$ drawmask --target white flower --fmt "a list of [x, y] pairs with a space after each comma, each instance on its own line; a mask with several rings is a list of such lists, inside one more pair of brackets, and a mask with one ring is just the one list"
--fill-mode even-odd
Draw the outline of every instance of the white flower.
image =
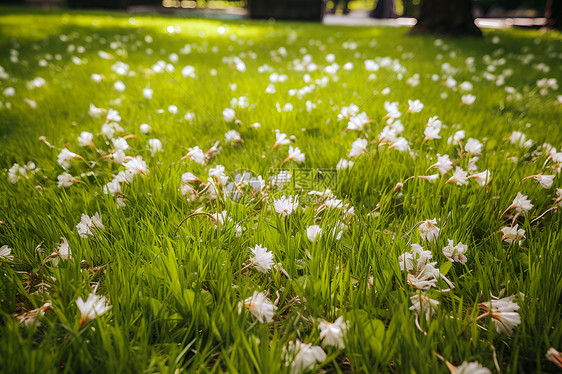
[[291, 140], [287, 139], [287, 135], [284, 133], [280, 133], [277, 129], [276, 131], [276, 141], [273, 147], [274, 148], [280, 145], [285, 145], [290, 143], [290, 141]]
[[385, 118], [398, 118], [402, 115], [398, 108], [398, 102], [391, 102], [385, 101], [384, 106], [384, 107], [387, 112], [387, 116], [386, 114]]
[[135, 174], [141, 173], [146, 174], [150, 173], [149, 172], [145, 161], [143, 161], [141, 156], [136, 156], [138, 157], [133, 158], [126, 163], [123, 164], [128, 170]]
[[479, 362], [476, 361], [472, 362], [468, 362], [464, 361], [460, 366], [456, 367], [456, 369], [455, 374], [492, 374], [491, 370], [487, 368], [482, 366]]
[[533, 143], [532, 139], [527, 140], [525, 134], [521, 132], [517, 131], [513, 131], [511, 135], [508, 139], [510, 140], [512, 144], [517, 144], [521, 147], [525, 148], [530, 147]]
[[152, 130], [151, 126], [145, 123], [143, 124], [141, 124], [139, 128], [140, 128], [141, 133], [146, 134]]
[[444, 155], [442, 156], [438, 154], [438, 158], [437, 163], [433, 164], [430, 168], [437, 168], [441, 174], [442, 176], [452, 169], [453, 164], [449, 157], [449, 155]]
[[90, 294], [85, 302], [80, 296], [76, 301], [76, 303], [80, 311], [81, 316], [80, 325], [81, 326], [85, 323], [96, 318], [98, 316], [100, 316], [107, 312], [111, 307], [108, 303], [105, 297], [97, 295], [94, 293], [90, 293]]
[[120, 92], [121, 92], [125, 91], [126, 87], [124, 83], [120, 80], [119, 80], [115, 82], [113, 88], [114, 86], [114, 89]]
[[461, 140], [463, 140], [464, 139], [466, 135], [464, 130], [460, 130], [456, 132], [454, 132], [456, 133], [452, 136], [448, 138], [447, 142], [450, 144], [454, 141], [456, 144], [460, 144]]
[[227, 211], [223, 211], [221, 212], [219, 214], [219, 212], [212, 214], [218, 225], [214, 228], [216, 228], [219, 226], [224, 226], [226, 223], [231, 222], [232, 222], [232, 218], [228, 215]]
[[514, 208], [515, 208], [518, 213], [522, 213], [525, 214], [529, 212], [533, 207], [533, 204], [531, 204], [531, 200], [528, 199], [526, 195], [523, 195], [519, 192], [518, 192], [512, 203], [512, 205], [505, 210], [507, 211]]
[[268, 249], [260, 245], [256, 245], [251, 250], [254, 256], [250, 258], [253, 266], [260, 272], [265, 273], [269, 270], [274, 263], [273, 258], [274, 256], [272, 252], [267, 250]]
[[168, 112], [172, 114], [177, 114], [178, 112], [178, 107], [175, 105], [169, 105], [168, 108]]
[[521, 323], [521, 317], [517, 311], [520, 307], [517, 303], [513, 302], [514, 295], [511, 296], [502, 298], [503, 299], [491, 300], [488, 304], [487, 302], [479, 304], [481, 307], [489, 312], [495, 325], [496, 331], [499, 333], [504, 333], [511, 336], [513, 332], [513, 328]]
[[368, 151], [366, 148], [368, 144], [368, 140], [359, 138], [352, 143], [352, 147], [348, 157], [353, 158], [355, 158]]
[[508, 226], [501, 229], [501, 231], [503, 235], [501, 239], [511, 245], [514, 241], [518, 241], [519, 245], [521, 242], [525, 237], [525, 231], [522, 229], [518, 229], [518, 224], [514, 225], [516, 226], [510, 227]]
[[11, 87], [7, 87], [3, 92], [4, 95], [8, 97], [12, 97], [15, 96], [16, 92], [15, 88]]
[[162, 152], [162, 142], [158, 139], [149, 139], [148, 141], [148, 145], [152, 155], [153, 156], [158, 152]]
[[205, 153], [197, 146], [191, 148], [187, 155], [181, 159], [190, 158], [195, 162], [204, 165], [206, 161]]
[[142, 92], [144, 97], [145, 98], [149, 100], [153, 98], [153, 90], [149, 88], [143, 88]]
[[225, 133], [225, 139], [226, 143], [230, 143], [241, 142], [242, 140], [239, 132], [235, 130], [230, 130]]
[[461, 99], [462, 104], [469, 105], [473, 104], [476, 99], [476, 96], [469, 94], [465, 95], [463, 95]]
[[460, 242], [455, 246], [452, 245], [454, 244], [453, 240], [448, 239], [448, 245], [442, 249], [443, 253], [448, 260], [452, 262], [458, 262], [464, 264], [468, 261], [464, 254], [468, 247]]
[[307, 226], [306, 232], [307, 238], [312, 242], [313, 242], [322, 234], [322, 230], [319, 225], [312, 225], [308, 227]]
[[103, 78], [103, 76], [99, 74], [95, 73], [94, 72], [91, 76], [92, 81], [95, 81], [93, 82], [99, 83]]
[[351, 104], [347, 107], [345, 106], [341, 108], [341, 110], [337, 117], [339, 122], [340, 121], [354, 116], [359, 112], [359, 108], [356, 104]]
[[102, 222], [101, 217], [97, 211], [94, 216], [90, 217], [88, 215], [84, 214], [81, 215], [81, 220], [76, 226], [76, 228], [80, 237], [85, 238], [89, 236], [93, 236], [95, 235], [92, 229], [103, 229], [105, 228]]
[[286, 183], [290, 182], [292, 176], [290, 172], [286, 170], [281, 170], [278, 175], [270, 178], [270, 182], [278, 187], [278, 189], [282, 189]]
[[247, 308], [260, 322], [268, 323], [272, 322], [275, 314], [276, 306], [268, 300], [265, 294], [266, 293], [254, 291], [254, 294], [250, 297], [239, 303], [239, 311], [240, 313], [243, 307]]
[[57, 176], [57, 181], [58, 179], [57, 186], [58, 188], [65, 187], [65, 188], [70, 186], [76, 181], [74, 177], [68, 173], [67, 174], [66, 172], [62, 174]]
[[337, 170], [341, 170], [345, 169], [354, 165], [354, 162], [352, 161], [347, 160], [343, 158], [341, 158], [337, 164], [336, 167]]
[[188, 122], [193, 122], [194, 118], [195, 120], [195, 114], [193, 112], [189, 112], [189, 111], [184, 115], [184, 119]]
[[369, 123], [370, 120], [365, 112], [361, 113], [351, 117], [347, 125], [346, 130], [363, 130], [364, 126]]
[[288, 154], [288, 157], [282, 162], [284, 163], [289, 161], [292, 160], [298, 163], [301, 163], [305, 161], [305, 154], [301, 152], [299, 148], [297, 147], [293, 148], [290, 144]]
[[439, 305], [439, 301], [432, 299], [427, 296], [423, 294], [417, 294], [410, 298], [412, 305], [409, 309], [415, 311], [415, 313], [419, 315], [425, 313], [426, 320], [429, 321], [430, 317], [434, 315]]
[[324, 320], [320, 322], [318, 327], [320, 330], [320, 339], [322, 339], [322, 343], [325, 347], [325, 345], [330, 345], [335, 347], [338, 349], [345, 349], [344, 339], [347, 329], [347, 322], [344, 322], [343, 317], [339, 316], [333, 324]]
[[480, 156], [482, 152], [483, 144], [477, 140], [472, 138], [469, 138], [465, 146], [465, 151], [472, 155], [479, 156]]
[[424, 131], [425, 139], [427, 140], [436, 139], [440, 139], [441, 137], [439, 134], [441, 130], [442, 124], [442, 122], [437, 118], [439, 117], [435, 116], [429, 118]]
[[124, 170], [122, 171], [121, 171], [114, 177], [113, 182], [122, 183], [130, 183], [133, 181], [135, 173], [129, 170]]
[[467, 171], [466, 171], [461, 168], [457, 166], [452, 176], [446, 183], [454, 182], [458, 185], [466, 185], [468, 184], [467, 175]]
[[449, 76], [444, 83], [448, 88], [452, 88], [456, 86], [457, 85], [457, 81], [453, 78], [450, 76]]
[[53, 310], [51, 302], [47, 301], [40, 307], [18, 315], [16, 315], [18, 322], [26, 327], [35, 326], [40, 326], [39, 317], [44, 316], [45, 312], [49, 310]]
[[412, 271], [419, 267], [425, 265], [432, 257], [432, 253], [428, 250], [424, 250], [423, 247], [416, 243], [411, 245], [411, 252], [406, 252], [399, 256], [398, 258], [401, 271]]
[[21, 177], [18, 173], [24, 176], [26, 176], [26, 169], [20, 166], [19, 164], [15, 163], [8, 171], [8, 181], [13, 184], [16, 184], [21, 178]]
[[55, 251], [55, 252], [48, 257], [53, 256], [47, 261], [52, 261], [55, 266], [59, 266], [58, 265], [61, 259], [65, 260], [72, 259], [72, 252], [69, 247], [69, 244], [66, 238], [62, 237], [61, 238], [61, 242]]
[[[562, 354], [554, 348], [550, 347], [547, 351], [545, 355], [546, 358], [560, 368], [562, 368]], [[562, 102], [562, 96], [561, 94], [560, 98], [561, 104]]]
[[439, 233], [440, 229], [436, 226], [437, 222], [435, 218], [430, 220], [426, 220], [422, 222], [419, 226], [419, 232], [422, 239], [431, 242], [436, 242], [439, 235]]
[[233, 122], [236, 118], [236, 114], [234, 110], [230, 108], [227, 108], [223, 110], [222, 114], [225, 121], [226, 122]]
[[0, 247], [0, 261], [1, 259], [8, 260], [12, 260], [13, 258], [13, 256], [11, 254], [12, 249], [7, 246], [9, 245], [4, 245]]
[[184, 67], [181, 72], [183, 77], [185, 78], [189, 77], [194, 78], [196, 77], [195, 72], [195, 68], [192, 66], [188, 65]]
[[88, 146], [94, 144], [92, 143], [93, 137], [94, 137], [92, 133], [83, 131], [85, 132], [81, 132], [80, 136], [78, 138], [79, 145], [85, 147], [83, 146]]
[[107, 121], [120, 122], [121, 120], [121, 116], [120, 116], [118, 111], [113, 109], [109, 109], [106, 118]]
[[57, 158], [58, 163], [59, 163], [63, 169], [69, 169], [71, 165], [69, 161], [73, 158], [75, 157], [79, 157], [78, 155], [70, 151], [66, 148], [63, 148], [59, 154]]
[[312, 370], [317, 362], [323, 362], [328, 357], [320, 346], [314, 346], [310, 343], [306, 344], [302, 343], [297, 339], [296, 342], [290, 341], [287, 347], [284, 348], [284, 355], [286, 362], [286, 366], [291, 366], [291, 374], [295, 374]]
[[474, 178], [480, 187], [484, 187], [485, 185], [490, 183], [491, 179], [490, 172], [487, 170], [484, 171], [470, 176], [470, 178]]
[[555, 175], [534, 175], [533, 178], [538, 181], [542, 188], [548, 189], [551, 188], [554, 182]]
[[235, 98], [231, 99], [230, 105], [234, 108], [234, 107], [247, 108], [250, 104], [248, 99], [246, 96], [242, 96], [239, 98]]
[[276, 212], [285, 216], [290, 214], [298, 208], [299, 202], [296, 196], [293, 201], [293, 196], [289, 196], [287, 199], [284, 194], [281, 198], [274, 200], [274, 208]]
[[114, 181], [110, 181], [112, 182], [108, 182], [103, 188], [103, 190], [104, 194], [108, 194], [113, 195], [118, 194], [122, 194], [121, 187], [119, 183], [120, 182]]
[[128, 143], [127, 143], [126, 139], [120, 137], [116, 139], [112, 139], [112, 142], [114, 147], [116, 151], [120, 151], [118, 150], [124, 151], [128, 149], [129, 147]]
[[472, 83], [471, 83], [467, 81], [463, 81], [459, 86], [459, 88], [463, 91], [472, 91], [473, 87]]
[[187, 172], [183, 174], [182, 173], [181, 179], [182, 183], [186, 184], [191, 183], [193, 183], [197, 181], [201, 182], [201, 179], [196, 176], [192, 173], [191, 172]]
[[442, 277], [438, 269], [435, 268], [436, 262], [428, 263], [419, 262], [414, 274], [410, 272], [407, 275], [407, 280], [408, 284], [417, 289], [423, 290], [427, 290], [432, 287], [436, 287], [436, 284], [439, 277]]
[[228, 180], [229, 178], [225, 173], [226, 168], [222, 165], [218, 165], [214, 168], [210, 168], [209, 171], [209, 176], [211, 177], [215, 177], [219, 179], [221, 184], [225, 184]]
[[409, 107], [408, 112], [413, 113], [419, 113], [424, 108], [424, 104], [419, 100], [411, 101], [413, 100], [408, 100]]

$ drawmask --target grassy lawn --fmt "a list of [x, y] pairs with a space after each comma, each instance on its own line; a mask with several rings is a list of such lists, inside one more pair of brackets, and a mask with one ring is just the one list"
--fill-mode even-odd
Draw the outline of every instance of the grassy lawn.
[[[0, 10], [0, 363], [0, 372], [272, 372], [326, 371], [339, 372], [447, 373], [454, 366], [486, 367], [492, 372], [556, 372], [557, 368], [545, 355], [550, 346], [562, 351], [562, 234], [561, 205], [562, 115], [562, 34], [517, 30], [486, 30], [482, 39], [443, 39], [405, 36], [405, 28], [330, 27], [312, 24], [206, 20], [113, 13], [37, 12], [5, 7]], [[421, 100], [411, 109], [408, 100]]]

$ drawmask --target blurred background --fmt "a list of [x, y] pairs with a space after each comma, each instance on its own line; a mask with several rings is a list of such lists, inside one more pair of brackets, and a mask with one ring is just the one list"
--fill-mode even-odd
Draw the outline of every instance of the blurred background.
[[[371, 11], [376, 9], [377, 5], [387, 8], [391, 7], [396, 16], [409, 17], [416, 17], [421, 0], [332, 0], [326, 1], [318, 0], [187, 0], [0, 0], [0, 4], [12, 5], [33, 6], [44, 8], [70, 8], [125, 9], [154, 11], [191, 10], [228, 10], [236, 12], [243, 12], [250, 8], [265, 6], [270, 8], [283, 5], [305, 7], [309, 2], [311, 7], [317, 7], [321, 3], [326, 13], [330, 14], [336, 11], [335, 6], [338, 5], [337, 14]], [[490, 17], [494, 18], [509, 17], [538, 17], [544, 14], [546, 0], [473, 0], [473, 9], [475, 17]]]

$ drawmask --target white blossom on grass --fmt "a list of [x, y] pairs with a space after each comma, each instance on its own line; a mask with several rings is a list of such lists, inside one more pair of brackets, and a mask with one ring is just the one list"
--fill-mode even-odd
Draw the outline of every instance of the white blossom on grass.
[[305, 161], [305, 154], [297, 147], [293, 148], [292, 146], [289, 146], [288, 157], [282, 162], [285, 163], [292, 160], [296, 162], [297, 163], [301, 163]]
[[486, 302], [479, 304], [481, 308], [485, 310], [492, 318], [497, 332], [509, 335], [513, 335], [513, 329], [521, 323], [521, 318], [517, 310], [520, 309], [519, 305], [514, 301], [515, 295], [498, 299], [493, 299], [489, 302]]
[[76, 226], [76, 228], [80, 237], [85, 238], [89, 236], [94, 236], [95, 234], [93, 230], [100, 229], [106, 229], [102, 222], [100, 214], [97, 212], [91, 217], [85, 214], [81, 214], [81, 220]]
[[319, 346], [313, 346], [311, 342], [307, 344], [300, 342], [297, 338], [296, 342], [290, 341], [284, 349], [284, 354], [286, 365], [291, 367], [291, 374], [297, 374], [303, 372], [312, 370], [316, 364], [326, 360], [327, 356], [323, 349]]
[[55, 266], [59, 266], [60, 260], [65, 260], [72, 259], [72, 252], [69, 246], [69, 244], [66, 238], [62, 237], [60, 238], [61, 242], [58, 246], [56, 250], [48, 257], [48, 261], [52, 261], [52, 262]]
[[436, 226], [437, 222], [435, 218], [430, 220], [426, 220], [421, 223], [418, 228], [420, 235], [422, 239], [430, 242], [434, 242], [438, 239], [440, 229]]
[[239, 303], [239, 313], [244, 308], [248, 309], [260, 322], [264, 323], [268, 323], [272, 322], [277, 308], [274, 304], [269, 301], [265, 293], [261, 292], [254, 291], [253, 295], [247, 298], [242, 302]]
[[76, 301], [76, 304], [80, 311], [81, 316], [80, 323], [80, 327], [89, 321], [95, 319], [95, 318], [104, 314], [112, 307], [108, 303], [105, 297], [97, 295], [94, 293], [90, 293], [90, 294], [85, 302], [80, 296]]
[[441, 156], [439, 153], [437, 156], [437, 162], [429, 167], [429, 169], [434, 168], [438, 169], [440, 173], [442, 176], [452, 169], [453, 164], [449, 157], [449, 155], [445, 155]]
[[361, 155], [362, 154], [367, 152], [366, 148], [369, 142], [365, 139], [358, 138], [357, 140], [352, 143], [352, 147], [350, 152], [348, 156], [350, 158], [355, 158]]
[[251, 250], [254, 256], [250, 258], [251, 263], [259, 272], [266, 273], [271, 267], [274, 263], [273, 258], [274, 256], [272, 252], [267, 250], [268, 249], [259, 245], [255, 245]]
[[522, 194], [518, 192], [512, 203], [504, 212], [504, 213], [512, 209], [516, 209], [516, 212], [526, 214], [534, 207], [532, 203], [531, 205], [531, 200], [527, 198], [527, 196]]
[[512, 227], [507, 226], [507, 227], [502, 228], [500, 232], [503, 234], [501, 240], [506, 242], [509, 244], [513, 244], [511, 243], [516, 242], [520, 245], [522, 241], [525, 237], [525, 232], [523, 229], [519, 229], [517, 224]]
[[492, 374], [491, 370], [487, 368], [482, 366], [479, 362], [475, 361], [471, 362], [467, 362], [465, 361], [459, 366], [455, 368], [455, 374]]
[[11, 254], [12, 249], [7, 246], [9, 245], [4, 245], [0, 247], [0, 260], [12, 260], [13, 258], [13, 256]]
[[432, 315], [434, 315], [439, 305], [439, 301], [432, 299], [427, 296], [423, 294], [417, 294], [409, 298], [411, 299], [412, 305], [409, 309], [413, 311], [418, 315], [424, 315], [428, 322]]
[[445, 183], [449, 183], [454, 182], [459, 186], [462, 185], [466, 185], [468, 184], [467, 175], [467, 171], [466, 171], [461, 168], [457, 166], [453, 174], [450, 179]]
[[344, 338], [348, 327], [347, 322], [344, 321], [342, 316], [340, 316], [332, 323], [322, 320], [319, 324], [318, 328], [320, 329], [320, 338], [324, 346], [329, 345], [333, 346], [338, 349], [344, 349], [345, 347]]
[[276, 212], [283, 215], [283, 216], [287, 216], [294, 212], [299, 205], [298, 197], [290, 196], [286, 198], [284, 194], [281, 198], [274, 200], [274, 208]]
[[468, 247], [460, 242], [455, 246], [453, 240], [448, 239], [448, 245], [442, 249], [443, 253], [448, 260], [452, 262], [458, 262], [464, 264], [468, 261], [464, 254]]
[[308, 227], [307, 226], [306, 232], [307, 238], [312, 242], [316, 241], [318, 237], [322, 234], [322, 230], [319, 225], [312, 225]]

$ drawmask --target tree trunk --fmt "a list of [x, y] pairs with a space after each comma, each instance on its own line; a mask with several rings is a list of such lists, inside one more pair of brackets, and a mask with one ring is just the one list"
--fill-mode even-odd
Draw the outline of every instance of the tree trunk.
[[372, 18], [383, 19], [392, 18], [396, 18], [396, 14], [394, 10], [394, 0], [378, 0], [375, 8], [370, 12], [369, 16]]
[[417, 6], [413, 4], [412, 0], [403, 0], [403, 4], [404, 10], [402, 17], [416, 17], [417, 13]]
[[422, 0], [416, 25], [410, 30], [410, 34], [431, 34], [447, 36], [481, 36], [481, 30], [475, 25], [472, 10], [472, 0]]
[[551, 29], [562, 30], [562, 0], [547, 0], [545, 11], [545, 16], [547, 20], [546, 23], [546, 27]]

